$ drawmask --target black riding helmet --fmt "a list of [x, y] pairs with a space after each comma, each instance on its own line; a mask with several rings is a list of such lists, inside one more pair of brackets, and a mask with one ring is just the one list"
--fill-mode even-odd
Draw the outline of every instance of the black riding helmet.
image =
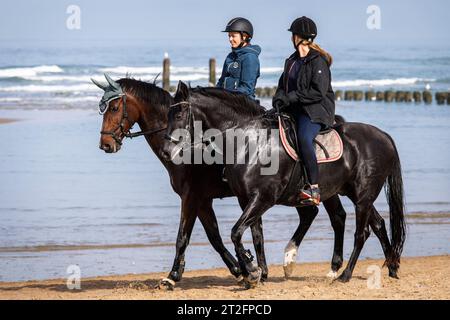
[[[243, 33], [247, 33], [248, 37], [245, 42], [250, 42], [250, 41], [253, 36], [253, 27], [250, 21], [246, 19], [241, 17], [237, 17], [229, 21], [224, 31], [221, 32], [240, 32], [243, 39]], [[243, 43], [242, 41], [241, 46]]]
[[313, 20], [307, 17], [303, 16], [301, 17], [296, 19], [292, 22], [291, 27], [287, 30], [295, 34], [296, 34], [306, 41], [310, 41], [310, 42], [314, 41], [314, 40], [317, 35], [317, 27]]

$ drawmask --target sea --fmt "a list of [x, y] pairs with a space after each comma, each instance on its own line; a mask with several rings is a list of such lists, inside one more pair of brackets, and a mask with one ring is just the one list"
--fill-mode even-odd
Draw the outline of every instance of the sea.
[[[196, 86], [208, 86], [208, 60], [215, 57], [219, 77], [223, 61], [230, 50], [227, 43], [219, 42], [206, 45], [159, 41], [123, 44], [94, 42], [66, 43], [5, 41], [0, 44], [0, 118], [13, 118], [19, 121], [0, 125], [0, 281], [22, 281], [69, 277], [75, 265], [84, 277], [170, 271], [175, 253], [175, 244], [180, 216], [180, 198], [171, 188], [168, 174], [142, 137], [126, 141], [117, 154], [107, 154], [98, 148], [102, 118], [96, 109], [103, 93], [91, 82], [91, 78], [102, 81], [105, 72], [115, 79], [127, 76], [146, 81], [159, 81], [163, 57], [168, 56], [171, 61], [171, 86], [181, 80]], [[403, 170], [408, 232], [403, 256], [450, 255], [450, 105], [353, 101], [336, 101], [336, 112], [347, 120], [372, 124], [389, 133], [397, 143]], [[429, 90], [433, 93], [450, 90], [450, 48], [447, 44], [434, 47], [397, 47], [355, 46], [341, 44], [325, 47], [333, 55], [332, 82], [334, 90]], [[263, 215], [266, 254], [269, 265], [283, 262], [284, 248], [298, 225], [299, 219], [295, 208], [276, 206]], [[334, 235], [326, 212], [322, 207], [299, 249], [298, 262], [331, 261]], [[208, 241], [201, 224], [197, 221], [186, 254], [186, 270], [225, 267], [223, 263]], [[257, 86], [275, 86], [282, 71], [284, 60], [293, 51], [289, 45], [261, 44], [261, 74]], [[242, 212], [235, 198], [215, 199], [214, 206], [222, 237], [227, 248], [234, 253], [230, 237], [231, 229]], [[352, 250], [355, 221], [353, 204], [343, 196], [342, 201], [348, 214], [345, 235], [344, 258], [348, 259]], [[360, 259], [384, 257], [377, 237], [372, 234], [364, 246]], [[388, 223], [388, 208], [383, 192], [374, 204]], [[250, 233], [244, 235], [244, 246], [253, 250]], [[270, 99], [261, 99], [262, 105], [270, 109]]]

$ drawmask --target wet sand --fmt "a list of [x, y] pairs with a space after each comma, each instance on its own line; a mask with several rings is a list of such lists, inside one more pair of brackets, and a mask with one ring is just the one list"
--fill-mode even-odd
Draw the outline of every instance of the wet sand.
[[340, 283], [325, 277], [329, 269], [329, 263], [306, 263], [298, 264], [290, 280], [285, 280], [282, 266], [275, 265], [269, 266], [269, 280], [255, 289], [246, 290], [237, 285], [233, 277], [224, 268], [206, 270], [186, 271], [182, 281], [178, 283], [173, 291], [165, 291], [153, 288], [166, 273], [154, 273], [134, 275], [109, 276], [81, 279], [81, 290], [67, 290], [66, 279], [39, 281], [0, 283], [0, 299], [390, 299], [450, 299], [450, 255], [440, 256], [403, 258], [399, 275], [399, 280], [388, 278], [386, 268], [381, 268], [381, 288], [368, 288], [368, 278], [372, 276], [368, 271], [368, 267], [382, 266], [383, 260], [362, 260], [358, 262], [352, 280], [348, 283]]
[[19, 121], [19, 119], [3, 118], [0, 118], [0, 125], [3, 124], [5, 124], [13, 122]]

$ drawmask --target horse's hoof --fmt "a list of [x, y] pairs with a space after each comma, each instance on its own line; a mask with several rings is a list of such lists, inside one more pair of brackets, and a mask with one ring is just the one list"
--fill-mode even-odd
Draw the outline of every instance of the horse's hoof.
[[260, 282], [262, 283], [266, 282], [268, 278], [268, 274], [266, 273], [262, 273]]
[[243, 276], [241, 275], [237, 277], [236, 278], [237, 284], [240, 286], [244, 286], [245, 288], [245, 280]]
[[262, 273], [262, 269], [259, 267], [254, 271], [249, 273], [249, 274], [244, 280], [244, 284], [246, 289], [251, 289], [256, 287], [260, 282]]
[[159, 281], [159, 282], [155, 287], [156, 289], [168, 291], [173, 291], [175, 286], [175, 281], [172, 280], [168, 278], [164, 278]]
[[292, 275], [295, 266], [298, 247], [294, 244], [291, 242], [289, 242], [285, 250], [284, 263], [283, 265], [285, 277], [287, 279]]
[[334, 280], [341, 282], [341, 283], [345, 283], [349, 282], [349, 281], [351, 277], [352, 276], [350, 276], [344, 272], [345, 273], [343, 273], [337, 278]]
[[332, 270], [331, 269], [327, 275], [328, 278], [335, 279], [337, 278], [337, 272]]
[[295, 266], [295, 262], [292, 262], [288, 263], [289, 264], [283, 266], [284, 270], [284, 274], [286, 279], [288, 279], [292, 274], [294, 270]]
[[396, 279], [399, 279], [399, 275], [398, 277], [397, 271], [395, 271], [389, 270], [389, 277]]

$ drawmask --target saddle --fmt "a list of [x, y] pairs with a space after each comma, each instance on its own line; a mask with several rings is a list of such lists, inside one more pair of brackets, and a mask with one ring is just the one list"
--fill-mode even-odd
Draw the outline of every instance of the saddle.
[[[298, 195], [299, 191], [304, 188], [308, 181], [305, 168], [299, 156], [299, 149], [297, 143], [297, 133], [295, 121], [291, 115], [284, 113], [278, 114], [278, 125], [281, 142], [286, 152], [295, 162], [289, 181], [280, 199], [281, 201], [291, 203], [296, 203], [300, 206]], [[318, 134], [314, 141], [317, 160], [318, 163], [326, 163], [336, 161], [342, 157], [343, 151], [343, 143], [341, 138], [336, 130], [332, 128], [322, 131]]]
[[[318, 164], [336, 161], [342, 157], [343, 151], [343, 145], [342, 140], [337, 131], [331, 128], [319, 132], [314, 141], [317, 160]], [[285, 150], [290, 157], [295, 161], [299, 161], [298, 151], [299, 149], [297, 143], [297, 134], [295, 121], [291, 115], [285, 114], [281, 114], [278, 118], [278, 123], [280, 135], [280, 139]]]

